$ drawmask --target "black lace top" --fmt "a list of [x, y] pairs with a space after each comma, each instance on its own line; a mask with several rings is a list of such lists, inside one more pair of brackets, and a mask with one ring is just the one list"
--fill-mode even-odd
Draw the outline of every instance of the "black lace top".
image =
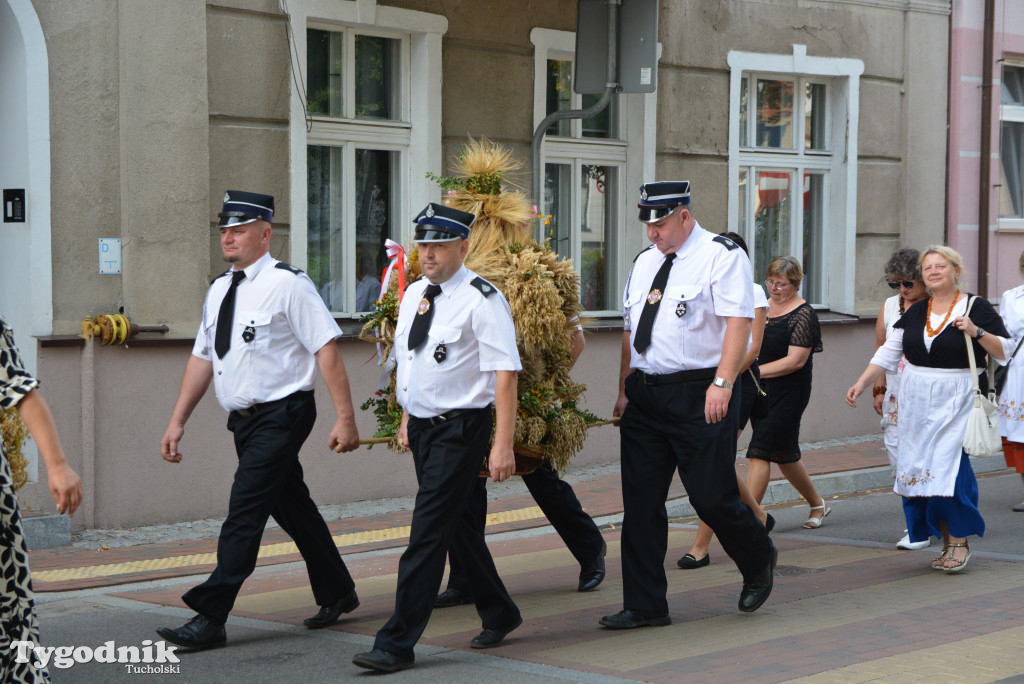
[[823, 351], [819, 321], [814, 310], [808, 303], [804, 302], [788, 313], [781, 316], [768, 318], [757, 363], [761, 365], [783, 358], [788, 355], [790, 346], [809, 347], [812, 352], [804, 366], [790, 375], [797, 376], [811, 376], [813, 354]]

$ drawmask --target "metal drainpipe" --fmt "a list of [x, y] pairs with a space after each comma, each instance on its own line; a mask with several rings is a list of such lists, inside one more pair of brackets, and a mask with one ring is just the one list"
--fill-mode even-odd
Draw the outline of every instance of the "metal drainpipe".
[[989, 231], [991, 190], [992, 100], [994, 48], [994, 18], [995, 0], [986, 0], [984, 15], [983, 65], [980, 166], [979, 197], [979, 211], [978, 268], [979, 272], [978, 295], [987, 298], [989, 282]]
[[542, 183], [543, 173], [541, 153], [541, 146], [547, 128], [557, 121], [574, 118], [588, 118], [594, 116], [604, 110], [618, 87], [617, 79], [617, 48], [618, 16], [617, 9], [622, 0], [606, 0], [608, 28], [608, 57], [606, 73], [606, 87], [601, 97], [594, 105], [585, 109], [554, 112], [545, 117], [535, 130], [532, 142], [532, 158], [533, 162], [532, 195], [534, 200], [538, 205], [538, 211], [543, 211], [542, 202]]

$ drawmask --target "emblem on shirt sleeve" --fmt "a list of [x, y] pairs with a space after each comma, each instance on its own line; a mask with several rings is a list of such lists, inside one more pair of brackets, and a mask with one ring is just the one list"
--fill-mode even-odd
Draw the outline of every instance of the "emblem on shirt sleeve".
[[425, 314], [429, 310], [431, 306], [431, 302], [425, 297], [420, 300], [417, 310], [417, 315]]
[[444, 342], [439, 343], [433, 353], [433, 357], [437, 363], [441, 363], [445, 361], [447, 354], [447, 350]]
[[243, 341], [247, 343], [251, 343], [254, 340], [256, 331], [254, 326], [246, 326], [242, 334]]
[[653, 305], [660, 301], [663, 295], [660, 289], [656, 289], [651, 290], [647, 299], [649, 304]]

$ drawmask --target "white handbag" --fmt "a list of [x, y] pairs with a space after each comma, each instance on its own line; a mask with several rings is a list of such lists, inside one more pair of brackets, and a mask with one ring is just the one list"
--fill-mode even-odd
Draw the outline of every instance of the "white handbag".
[[[964, 451], [973, 456], [990, 456], [1001, 452], [1001, 435], [995, 394], [991, 379], [989, 383], [988, 396], [984, 396], [980, 389], [972, 340], [964, 331], [974, 391], [973, 403], [963, 444]], [[967, 316], [977, 295], [968, 303]]]

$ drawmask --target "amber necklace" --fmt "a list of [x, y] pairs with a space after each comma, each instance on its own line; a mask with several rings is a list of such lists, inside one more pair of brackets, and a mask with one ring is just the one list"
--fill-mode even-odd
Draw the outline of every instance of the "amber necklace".
[[959, 297], [960, 292], [958, 289], [943, 319], [937, 328], [933, 328], [931, 324], [932, 306], [934, 298], [933, 296], [929, 298], [927, 310], [926, 329], [929, 337], [935, 337], [943, 329], [950, 317], [954, 307]]

